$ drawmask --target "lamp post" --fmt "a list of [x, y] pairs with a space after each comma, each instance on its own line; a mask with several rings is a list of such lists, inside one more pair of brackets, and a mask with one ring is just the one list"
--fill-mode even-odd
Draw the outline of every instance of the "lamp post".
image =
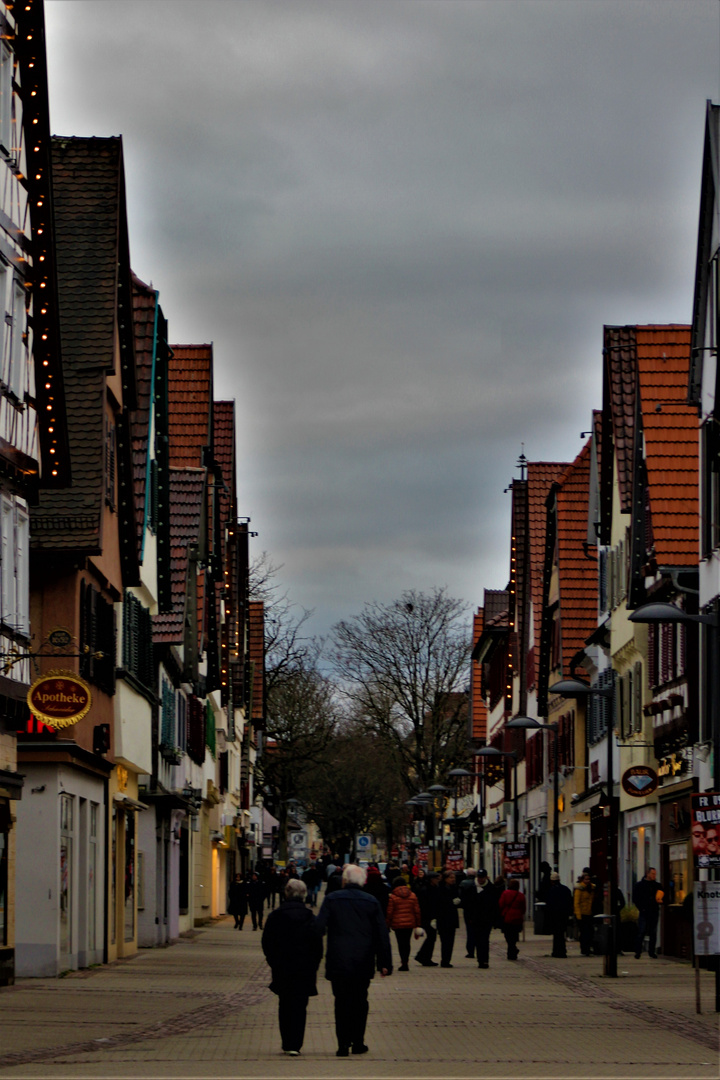
[[613, 765], [613, 742], [614, 718], [613, 711], [614, 691], [612, 687], [605, 688], [593, 687], [576, 679], [563, 679], [548, 688], [548, 692], [567, 698], [596, 697], [606, 699], [610, 704], [607, 731], [607, 755], [606, 780], [608, 799], [608, 808], [606, 838], [606, 872], [608, 884], [608, 901], [609, 909], [607, 913], [609, 930], [604, 968], [605, 976], [617, 978], [616, 919], [617, 889], [617, 865], [614, 788]]
[[474, 751], [475, 756], [482, 757], [487, 759], [503, 757], [513, 757], [513, 793], [514, 797], [513, 804], [513, 832], [515, 843], [518, 839], [518, 816], [517, 793], [517, 753], [514, 751], [502, 751], [490, 746], [486, 746], [478, 750]]
[[444, 812], [447, 802], [447, 794], [453, 789], [441, 784], [436, 784], [429, 787], [428, 791], [431, 795], [438, 812], [438, 826], [437, 833], [435, 837], [435, 848], [434, 859], [437, 863], [438, 847], [438, 840], [440, 849], [440, 864], [437, 869], [442, 870], [443, 824], [442, 826]]
[[[416, 794], [410, 803], [416, 807], [424, 809], [423, 818], [425, 824], [425, 836], [427, 844], [427, 824], [429, 805], [434, 799], [429, 791]], [[434, 814], [432, 818], [433, 826], [433, 838], [434, 836]]]
[[[698, 624], [708, 626], [711, 638], [711, 650], [709, 690], [709, 711], [713, 752], [713, 784], [715, 791], [720, 791], [720, 657], [718, 657], [718, 636], [719, 620], [717, 611], [701, 614], [691, 614], [671, 603], [663, 602], [650, 602], [635, 609], [629, 616], [630, 622], [652, 624], [663, 623]], [[715, 970], [715, 1010], [720, 1013], [720, 958], [717, 958]]]
[[544, 724], [535, 719], [528, 716], [516, 716], [505, 725], [509, 728], [548, 732], [552, 733], [554, 737], [553, 784], [554, 799], [553, 818], [553, 868], [556, 873], [559, 868], [559, 780], [558, 757], [558, 727], [557, 723]]

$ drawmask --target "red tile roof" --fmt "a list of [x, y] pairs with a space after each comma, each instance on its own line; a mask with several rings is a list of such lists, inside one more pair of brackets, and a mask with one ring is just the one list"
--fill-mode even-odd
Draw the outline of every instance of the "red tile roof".
[[698, 420], [696, 407], [687, 404], [687, 391], [690, 360], [690, 327], [683, 325], [641, 326], [636, 327], [637, 360], [652, 526], [656, 560], [660, 566], [689, 566], [698, 563]]
[[539, 656], [542, 615], [543, 593], [543, 577], [547, 512], [545, 504], [552, 484], [568, 467], [568, 462], [528, 462], [528, 497], [530, 580], [530, 588], [533, 606], [533, 626], [531, 630], [533, 637], [528, 646], [535, 649], [535, 656]]
[[211, 344], [197, 345], [172, 345], [169, 366], [169, 388], [168, 392], [169, 422], [170, 466], [179, 468], [198, 468], [204, 464], [203, 449], [212, 445], [213, 363], [213, 349]]
[[[483, 741], [487, 738], [487, 709], [482, 690], [482, 675], [481, 666], [474, 658], [471, 662], [471, 739]], [[473, 628], [472, 645], [474, 649], [482, 634], [484, 623], [484, 610], [480, 607], [473, 617]]]
[[188, 547], [199, 542], [203, 505], [206, 489], [206, 473], [204, 469], [170, 469], [170, 504], [171, 510], [170, 531], [172, 607], [171, 612], [153, 615], [153, 637], [156, 642], [182, 644], [184, 637], [185, 602], [188, 582]]
[[265, 680], [264, 610], [264, 603], [260, 601], [250, 601], [248, 608], [248, 648], [250, 660], [253, 666], [252, 671], [252, 703], [251, 718], [255, 727], [263, 727], [265, 715], [264, 688]]
[[134, 503], [139, 548], [141, 548], [144, 517], [149, 439], [150, 431], [151, 382], [155, 335], [155, 315], [157, 303], [157, 292], [143, 283], [137, 276], [133, 274], [133, 318], [135, 345], [137, 389], [137, 407], [132, 413], [130, 423], [133, 466]]
[[607, 325], [604, 329], [604, 351], [606, 363], [606, 375], [618, 477], [621, 508], [624, 513], [631, 513], [634, 435], [635, 429], [637, 380], [635, 326], [612, 327]]
[[214, 456], [222, 471], [223, 486], [220, 490], [221, 523], [224, 525], [237, 519], [236, 494], [236, 450], [235, 427], [235, 401], [214, 401], [213, 406], [213, 434]]
[[586, 556], [587, 529], [589, 494], [591, 443], [589, 439], [579, 455], [558, 479], [557, 496], [557, 547], [559, 602], [562, 652], [562, 673], [568, 677], [571, 673], [570, 663], [597, 625], [598, 583], [596, 558]]

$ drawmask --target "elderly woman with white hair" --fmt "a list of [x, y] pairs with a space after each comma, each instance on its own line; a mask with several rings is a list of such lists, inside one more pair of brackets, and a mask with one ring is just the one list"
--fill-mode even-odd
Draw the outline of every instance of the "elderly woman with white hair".
[[284, 889], [285, 902], [268, 916], [262, 938], [262, 948], [272, 972], [271, 990], [279, 996], [278, 1015], [283, 1051], [291, 1056], [298, 1056], [303, 1045], [306, 1022], [306, 1014], [309, 997], [317, 995], [316, 974], [323, 953], [322, 938], [317, 926], [315, 917], [305, 903], [307, 892], [306, 884], [296, 878], [290, 878]]
[[364, 1042], [368, 1008], [368, 989], [376, 968], [385, 976], [392, 972], [392, 959], [390, 939], [380, 903], [375, 897], [363, 890], [366, 879], [366, 870], [352, 863], [343, 869], [342, 888], [326, 896], [317, 918], [320, 932], [327, 931], [326, 977], [331, 983], [335, 1001], [335, 1021], [338, 1044], [337, 1056], [347, 1057], [352, 1047], [352, 1054], [365, 1054], [368, 1049]]

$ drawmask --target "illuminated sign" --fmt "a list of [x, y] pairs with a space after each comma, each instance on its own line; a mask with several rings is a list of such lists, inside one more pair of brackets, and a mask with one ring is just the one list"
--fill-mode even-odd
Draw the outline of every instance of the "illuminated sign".
[[51, 671], [37, 679], [30, 687], [27, 694], [27, 704], [34, 716], [52, 729], [60, 729], [76, 724], [88, 713], [92, 701], [90, 688], [80, 677], [69, 671]]

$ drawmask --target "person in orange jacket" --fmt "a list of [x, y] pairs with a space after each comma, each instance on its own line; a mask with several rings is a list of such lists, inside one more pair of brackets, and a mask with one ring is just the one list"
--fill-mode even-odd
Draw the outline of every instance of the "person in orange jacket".
[[393, 880], [393, 889], [388, 899], [386, 915], [386, 923], [389, 929], [394, 930], [401, 962], [398, 971], [409, 971], [408, 962], [413, 931], [421, 925], [421, 915], [420, 906], [416, 895], [406, 883], [403, 877], [399, 876]]

